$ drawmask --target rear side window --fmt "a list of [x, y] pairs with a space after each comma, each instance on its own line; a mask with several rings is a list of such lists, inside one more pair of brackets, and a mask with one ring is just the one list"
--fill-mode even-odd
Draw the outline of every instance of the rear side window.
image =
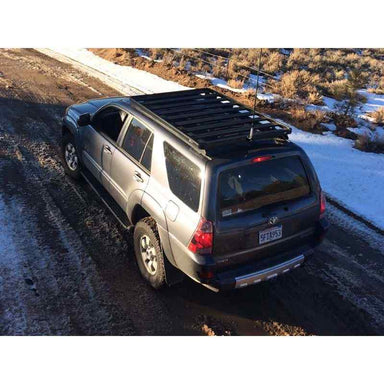
[[148, 141], [151, 135], [151, 131], [140, 122], [134, 118], [133, 118], [129, 126], [122, 145], [122, 148], [136, 160], [140, 161], [142, 155]]
[[150, 171], [151, 171], [152, 150], [153, 146], [153, 134], [152, 134], [149, 140], [145, 149], [142, 157], [141, 162], [144, 167]]
[[166, 167], [169, 185], [172, 193], [176, 196], [188, 206], [195, 211], [197, 211], [199, 206], [201, 183], [201, 176], [199, 167], [166, 142], [164, 142], [164, 150], [166, 162]]
[[252, 164], [223, 171], [220, 176], [219, 199], [221, 217], [225, 217], [260, 208], [260, 207], [280, 202], [292, 200], [310, 194], [310, 189], [307, 177], [302, 163], [299, 157], [294, 156]]

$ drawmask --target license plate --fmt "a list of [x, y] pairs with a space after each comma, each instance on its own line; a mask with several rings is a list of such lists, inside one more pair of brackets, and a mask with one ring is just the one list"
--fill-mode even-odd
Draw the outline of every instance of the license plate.
[[263, 244], [266, 243], [282, 238], [282, 225], [278, 226], [276, 226], [259, 232], [259, 244]]

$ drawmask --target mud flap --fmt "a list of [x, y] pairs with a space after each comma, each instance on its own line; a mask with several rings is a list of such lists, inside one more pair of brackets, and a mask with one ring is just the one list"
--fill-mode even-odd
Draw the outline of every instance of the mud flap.
[[185, 274], [171, 264], [168, 259], [166, 255], [164, 253], [164, 265], [166, 273], [166, 282], [168, 286], [172, 286], [182, 282], [184, 279]]

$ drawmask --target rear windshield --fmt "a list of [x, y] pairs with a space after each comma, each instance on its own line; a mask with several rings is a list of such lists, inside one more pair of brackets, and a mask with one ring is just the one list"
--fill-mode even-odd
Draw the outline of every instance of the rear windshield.
[[230, 169], [222, 172], [220, 176], [219, 197], [219, 204], [221, 216], [225, 217], [260, 208], [260, 207], [276, 203], [294, 199], [310, 194], [310, 189], [306, 174], [300, 158], [295, 156], [271, 160], [252, 164]]

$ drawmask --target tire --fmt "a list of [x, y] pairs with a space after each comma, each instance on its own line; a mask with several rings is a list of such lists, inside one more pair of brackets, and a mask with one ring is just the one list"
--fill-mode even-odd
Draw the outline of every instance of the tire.
[[154, 289], [159, 289], [165, 286], [166, 282], [166, 276], [164, 262], [164, 255], [161, 246], [160, 239], [158, 234], [156, 222], [150, 217], [146, 217], [138, 222], [135, 227], [133, 237], [135, 254], [138, 266], [142, 276]]
[[68, 175], [72, 178], [78, 180], [81, 178], [81, 168], [80, 161], [78, 156], [74, 138], [70, 133], [63, 135], [61, 149], [62, 153], [63, 165], [65, 172]]

